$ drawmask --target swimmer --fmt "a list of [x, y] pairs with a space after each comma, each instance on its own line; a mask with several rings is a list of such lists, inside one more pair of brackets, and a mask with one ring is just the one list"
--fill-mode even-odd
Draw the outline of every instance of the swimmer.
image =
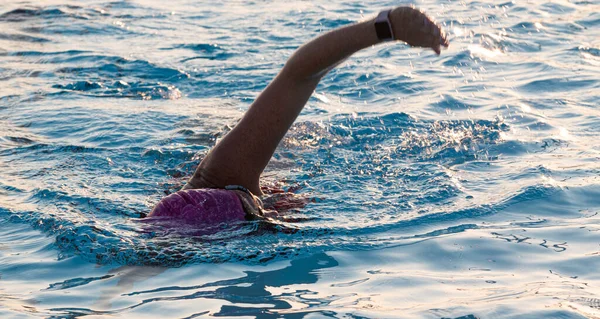
[[449, 43], [441, 27], [421, 11], [413, 7], [399, 7], [380, 12], [377, 17], [333, 30], [321, 35], [300, 47], [289, 59], [281, 71], [257, 98], [236, 126], [220, 140], [201, 162], [192, 177], [181, 190], [162, 199], [148, 216], [158, 218], [176, 218], [191, 223], [210, 224], [267, 218], [274, 212], [265, 210], [259, 196], [263, 195], [260, 186], [260, 177], [278, 145], [305, 105], [323, 76], [351, 55], [361, 50], [386, 41], [402, 41], [414, 47], [431, 48], [438, 56], [442, 47], [448, 47]]

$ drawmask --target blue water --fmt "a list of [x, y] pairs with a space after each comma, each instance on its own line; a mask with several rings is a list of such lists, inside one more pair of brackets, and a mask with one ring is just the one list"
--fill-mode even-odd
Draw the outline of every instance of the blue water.
[[439, 58], [432, 52], [389, 43], [362, 51], [335, 69], [323, 80], [263, 174], [265, 182], [311, 199], [311, 204], [287, 215], [296, 222], [283, 221], [276, 225], [255, 222], [221, 227], [222, 231], [193, 236], [168, 228], [150, 228], [138, 221], [163, 195], [179, 188], [213, 144], [228, 131], [299, 45], [327, 30], [354, 22], [401, 2], [321, 1], [82, 1], [56, 0], [1, 2], [0, 11], [0, 318], [152, 317], [163, 318], [232, 317], [291, 318], [600, 318], [600, 109], [600, 5], [599, 1], [416, 2], [449, 30], [451, 45]]

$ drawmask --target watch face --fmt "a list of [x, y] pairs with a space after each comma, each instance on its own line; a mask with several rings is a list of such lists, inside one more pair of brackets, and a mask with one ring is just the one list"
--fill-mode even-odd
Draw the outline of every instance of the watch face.
[[377, 22], [376, 24], [375, 22], [375, 27], [377, 35], [380, 40], [388, 40], [392, 39], [392, 35], [389, 24], [386, 22]]

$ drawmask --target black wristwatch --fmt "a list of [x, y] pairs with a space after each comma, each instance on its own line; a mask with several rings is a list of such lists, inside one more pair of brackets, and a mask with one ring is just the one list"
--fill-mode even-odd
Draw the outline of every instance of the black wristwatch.
[[377, 36], [380, 41], [389, 41], [394, 40], [394, 36], [392, 26], [389, 17], [391, 10], [384, 10], [379, 13], [376, 19], [375, 24], [375, 28]]

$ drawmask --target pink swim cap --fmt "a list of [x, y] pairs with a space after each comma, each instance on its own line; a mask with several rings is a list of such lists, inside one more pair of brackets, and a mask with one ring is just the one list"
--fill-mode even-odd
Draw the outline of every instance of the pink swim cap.
[[216, 225], [222, 223], [245, 220], [246, 213], [238, 196], [234, 191], [219, 189], [188, 189], [171, 194], [161, 200], [149, 215], [149, 217], [168, 217], [174, 219], [182, 220], [187, 223]]

